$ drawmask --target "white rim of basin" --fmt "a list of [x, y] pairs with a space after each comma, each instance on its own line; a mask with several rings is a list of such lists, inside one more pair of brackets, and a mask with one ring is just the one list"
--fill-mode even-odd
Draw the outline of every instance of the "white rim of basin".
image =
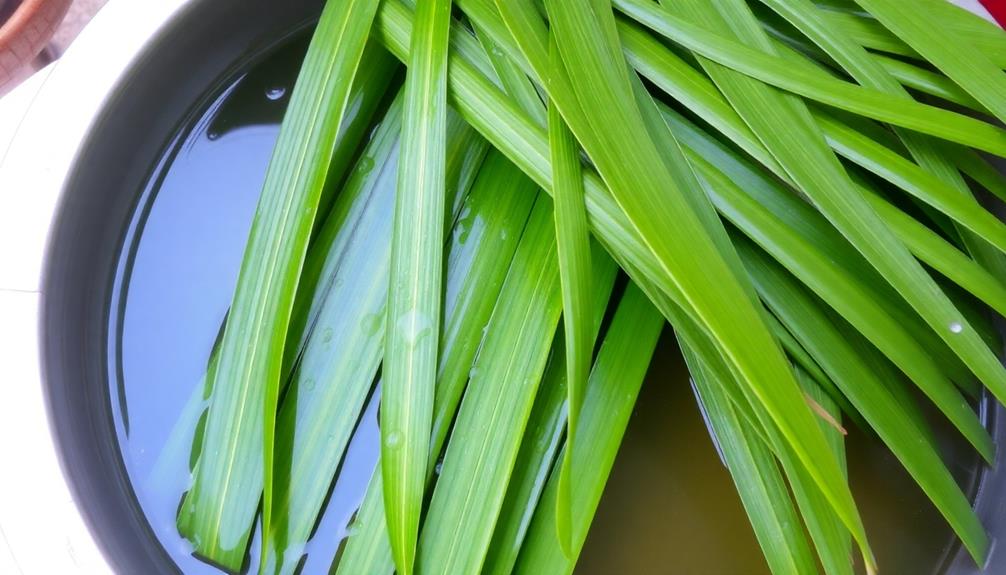
[[[53, 217], [68, 175], [95, 120], [124, 75], [167, 22], [190, 0], [110, 0], [57, 63], [47, 68], [0, 101], [0, 349], [5, 350], [3, 363], [8, 385], [0, 409], [0, 458], [8, 472], [0, 476], [0, 573], [46, 574], [109, 573], [110, 569], [75, 504], [64, 474], [73, 470], [62, 470], [50, 429], [42, 382], [39, 316], [43, 262]], [[952, 1], [992, 20], [977, 0]]]
[[73, 470], [62, 470], [50, 429], [40, 369], [39, 310], [43, 261], [53, 216], [68, 175], [94, 121], [122, 77], [163, 26], [187, 4], [189, 0], [110, 0], [59, 60], [0, 101], [0, 349], [4, 349], [5, 392], [0, 407], [0, 457], [7, 471], [0, 479], [0, 573], [48, 574], [111, 573], [110, 569], [75, 504], [64, 475]]

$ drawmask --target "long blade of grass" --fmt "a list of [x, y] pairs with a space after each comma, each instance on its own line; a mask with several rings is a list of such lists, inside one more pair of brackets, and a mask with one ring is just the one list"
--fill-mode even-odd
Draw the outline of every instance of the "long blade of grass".
[[[461, 90], [463, 97], [458, 97], [458, 104], [468, 119], [542, 185], [549, 189], [551, 182], [544, 137], [491, 87], [475, 73], [466, 62], [476, 54], [471, 50], [462, 50], [452, 65], [452, 89]], [[612, 231], [607, 226], [614, 225], [616, 229], [623, 229], [627, 224], [591, 174], [587, 179], [588, 210], [595, 230], [602, 229], [602, 238]], [[957, 366], [961, 364], [934, 332], [924, 329], [911, 330], [926, 343], [926, 349], [940, 359], [939, 366], [958, 375]], [[394, 34], [383, 39], [402, 56], [402, 39], [407, 37], [408, 13], [391, 4], [381, 15], [394, 16], [395, 26], [389, 22], [381, 28]], [[477, 0], [462, 0], [463, 7], [491, 24], [493, 11]], [[735, 164], [734, 168], [746, 174], [755, 173], [740, 167], [731, 157], [721, 155], [717, 160], [717, 166]], [[899, 320], [906, 325], [916, 325], [919, 321], [909, 309], [909, 315], [898, 315]], [[817, 230], [826, 230], [828, 226], [804, 225], [805, 236]], [[493, 36], [505, 50], [508, 36]], [[822, 248], [832, 253], [835, 247], [843, 244], [825, 243]], [[857, 273], [871, 272], [870, 267], [864, 263], [865, 267], [856, 267]], [[955, 381], [971, 383], [971, 378], [964, 379], [955, 374]], [[705, 146], [703, 153], [713, 153], [716, 149]], [[791, 204], [782, 206], [783, 210], [793, 208]], [[680, 132], [682, 128], [676, 125], [675, 130]]]
[[[368, 61], [368, 66], [354, 77], [347, 108], [354, 112], [343, 119], [319, 207], [319, 213], [329, 214], [325, 218], [326, 225], [335, 219], [326, 236], [321, 233], [327, 226], [315, 225], [312, 238], [299, 281], [290, 320], [280, 385], [287, 383], [292, 365], [303, 349], [308, 325], [316, 319], [319, 307], [327, 292], [333, 271], [330, 266], [322, 268], [325, 262], [336, 261], [344, 248], [345, 238], [334, 233], [344, 225], [352, 227], [370, 197], [365, 194], [366, 188], [351, 188], [346, 194], [340, 194], [340, 202], [334, 209], [326, 195], [334, 196], [358, 152], [367, 130], [373, 127], [373, 120], [395, 75], [395, 70], [399, 65], [396, 59], [375, 41], [370, 41], [361, 59]], [[187, 405], [202, 403], [197, 418], [204, 414], [212, 388], [214, 377], [208, 372], [202, 385], [195, 389]], [[201, 453], [203, 437], [201, 432], [188, 439], [191, 472]], [[257, 507], [262, 494], [259, 489], [252, 493], [228, 491], [236, 497], [250, 497], [249, 505], [233, 504], [236, 508]], [[187, 434], [185, 425], [179, 422], [171, 434], [171, 442], [182, 441], [178, 436]], [[210, 366], [217, 366], [222, 327], [211, 354]], [[185, 536], [184, 522], [189, 521], [187, 507], [183, 507], [178, 517], [180, 533]]]
[[888, 222], [892, 229], [913, 253], [919, 259], [987, 304], [1000, 315], [1006, 316], [1006, 287], [983, 267], [944, 239], [938, 234], [877, 195], [870, 194], [869, 199], [876, 212]]
[[[548, 112], [548, 125], [552, 167], [554, 171], [554, 217], [556, 232], [556, 241], [563, 305], [563, 321], [565, 336], [568, 401], [567, 444], [575, 445], [576, 430], [585, 387], [589, 375], [596, 331], [591, 320], [591, 257], [579, 147], [558, 110], [553, 105]], [[558, 497], [557, 518], [557, 531], [566, 550], [570, 548], [570, 494], [574, 471], [571, 466], [572, 447], [562, 465]]]
[[551, 476], [532, 520], [514, 572], [519, 573], [550, 573], [558, 575], [571, 573], [586, 537], [588, 528], [596, 510], [661, 331], [663, 320], [639, 289], [630, 284], [622, 298], [600, 350], [587, 388], [580, 425], [580, 441], [574, 449], [574, 465], [585, 474], [574, 484], [572, 516], [573, 547], [571, 556], [567, 556], [559, 547], [553, 510], [558, 492], [558, 477], [555, 472]]
[[326, 5], [292, 96], [267, 175], [243, 262], [222, 343], [203, 441], [203, 451], [215, 454], [199, 466], [185, 504], [191, 506], [192, 514], [187, 533], [197, 546], [197, 553], [229, 568], [240, 569], [245, 552], [251, 517], [230, 513], [228, 492], [247, 487], [230, 479], [264, 477], [264, 527], [271, 522], [273, 441], [284, 348], [297, 282], [304, 260], [316, 210], [355, 74], [379, 3], [374, 0], [356, 0]]
[[[853, 276], [861, 279], [860, 284], [871, 291], [871, 299], [884, 303], [885, 310], [913, 335], [949, 377], [960, 385], [970, 383], [974, 378], [953, 352], [886, 283], [876, 271], [828, 221], [808, 203], [789, 190], [784, 188], [773, 178], [736, 152], [697, 127], [679, 114], [665, 108], [663, 113], [685, 147], [688, 157], [695, 160], [699, 168], [715, 166], [716, 171], [727, 177], [743, 192], [755, 200], [799, 236]], [[710, 177], [717, 177], [713, 171]]]
[[[904, 327], [892, 317], [860, 282], [833, 263], [826, 254], [813, 249], [754, 200], [747, 196], [733, 183], [700, 158], [693, 158], [693, 162], [703, 168], [702, 174], [708, 185], [707, 189], [723, 215], [788, 269], [851, 323], [900, 367], [940, 408], [988, 461], [994, 459], [994, 446], [987, 432], [964, 398], [943, 376], [939, 367]], [[721, 199], [730, 196], [729, 204]]]
[[[688, 312], [695, 314], [714, 336], [743, 375], [742, 379], [765, 406], [790, 441], [799, 442], [796, 449], [865, 546], [865, 538], [847, 486], [836, 481], [837, 473], [823, 472], [834, 465], [823, 447], [823, 439], [804, 404], [793, 396], [800, 394], [776, 342], [772, 340], [757, 311], [711, 239], [681, 191], [680, 181], [667, 171], [662, 155], [642, 135], [650, 133], [638, 110], [630, 104], [635, 99], [620, 48], [611, 44], [616, 34], [611, 10], [570, 3], [548, 3], [552, 26], [570, 78], [564, 79], [555, 68], [543, 74], [551, 97], [609, 185], [658, 262], [663, 266], [664, 284], [669, 278], [686, 297]], [[525, 50], [535, 50], [536, 42], [527, 40], [535, 31], [516, 29], [514, 19], [507, 20], [505, 3], [496, 3]], [[733, 308], [731, 328], [721, 324], [719, 314], [727, 305]], [[568, 85], [605, 86], [611, 89], [572, 91]], [[681, 253], [686, 241], [674, 241], [674, 237], [687, 238], [687, 253]], [[544, 57], [530, 56], [528, 61], [546, 61]], [[737, 329], [743, 313], [745, 329]], [[763, 384], [769, 380], [776, 383], [770, 389]], [[625, 155], [627, 148], [637, 153]]]
[[853, 38], [865, 48], [913, 59], [921, 59], [918, 53], [893, 34], [874, 19], [870, 17], [864, 17], [860, 14], [828, 10], [822, 10], [822, 16], [829, 27], [839, 31]]
[[[703, 62], [703, 66], [800, 187], [829, 219], [885, 277], [990, 387], [997, 388], [1003, 384], [1003, 369], [973, 331], [963, 334], [962, 315], [865, 202], [852, 188], [852, 183], [826, 145], [803, 103], [709, 62]], [[682, 3], [680, 7], [689, 17], [716, 30], [753, 43], [771, 55], [773, 47], [747, 7], [738, 0], [717, 4], [717, 11], [706, 10], [693, 2]], [[979, 561], [987, 550], [979, 539], [969, 549]], [[969, 433], [979, 444], [983, 429], [979, 427]], [[868, 570], [875, 566], [864, 545], [864, 554]], [[775, 128], [786, 124], [792, 128], [783, 135]], [[854, 537], [862, 544], [862, 540], [853, 532]]]
[[[454, 229], [448, 261], [448, 280], [445, 298], [445, 326], [442, 337], [441, 354], [434, 405], [433, 429], [430, 445], [430, 461], [436, 461], [446, 439], [484, 334], [522, 234], [523, 229], [535, 203], [534, 185], [500, 154], [492, 152], [485, 161], [470, 197], [474, 204], [463, 215]], [[384, 516], [381, 473], [377, 471], [372, 478], [363, 502], [354, 522], [355, 532], [349, 539], [338, 567], [338, 573], [390, 573], [394, 570]], [[435, 471], [435, 463], [427, 471], [428, 477]]]
[[[522, 285], [519, 289], [504, 289], [489, 324], [482, 350], [476, 362], [447, 448], [420, 539], [419, 568], [428, 573], [477, 573], [481, 568], [505, 494], [507, 485], [558, 323], [561, 305], [554, 227], [547, 198], [539, 197], [506, 281]], [[606, 258], [597, 258], [592, 280], [602, 291], [614, 281], [615, 265]], [[508, 300], [511, 296], [520, 296], [519, 305]], [[501, 310], [514, 311], [504, 315]]]
[[968, 108], [978, 113], [989, 114], [988, 110], [969, 94], [943, 75], [892, 57], [876, 54], [872, 55], [882, 67], [905, 87], [921, 93], [940, 98], [954, 104]]
[[[807, 117], [794, 99], [785, 99], [761, 86], [763, 97], [779, 106], [770, 108], [747, 100], [751, 95], [735, 94], [735, 105], [751, 106], [744, 118], [751, 124], [760, 127], [757, 131], [767, 143], [775, 140], [776, 155], [784, 154], [790, 157], [784, 164], [796, 180], [803, 180], [802, 188], [822, 211], [884, 275], [929, 324], [958, 354], [991, 390], [1002, 391], [1004, 373], [997, 361], [975, 332], [964, 326], [962, 314], [952, 304], [871, 209], [849, 189], [851, 182], [828, 153], [821, 153], [821, 139], [808, 124], [799, 124], [805, 127], [803, 132], [791, 130], [784, 136], [769, 127], [786, 121], [781, 116], [770, 122], [769, 109], [777, 114], [785, 108], [796, 117]], [[759, 89], [758, 84], [725, 74], [730, 89]], [[735, 22], [751, 18], [745, 7], [728, 10]], [[794, 146], [785, 142], [797, 137], [802, 145]], [[762, 38], [766, 50], [772, 49]], [[699, 11], [693, 11], [693, 17], [699, 17]]]
[[403, 123], [403, 141], [395, 209], [384, 365], [384, 384], [381, 403], [382, 470], [388, 531], [397, 570], [404, 575], [412, 573], [425, 487], [428, 443], [431, 431], [441, 315], [443, 209], [444, 193], [447, 58], [451, 13], [451, 0], [418, 0], [416, 16], [416, 32], [412, 37], [405, 91], [406, 102]]
[[878, 175], [907, 192], [934, 207], [1000, 250], [1006, 252], [1006, 225], [978, 203], [966, 190], [962, 193], [948, 183], [895, 152], [855, 131], [841, 122], [820, 113], [816, 118], [833, 149], [842, 156]]
[[[482, 573], [504, 575], [511, 572], [543, 490], [553, 467], [553, 462], [562, 445], [562, 433], [568, 422], [568, 376], [565, 338], [557, 336], [553, 348], [553, 354], [536, 398], [507, 488], [505, 499], [496, 524]], [[593, 315], [589, 335], [592, 342], [596, 340], [611, 294], [613, 282], [603, 282], [592, 287], [589, 313]], [[569, 551], [568, 545], [563, 551]]]
[[534, 85], [521, 69], [496, 43], [490, 34], [476, 29], [476, 34], [485, 51], [500, 82], [506, 93], [520, 105], [521, 109], [536, 121], [540, 126], [546, 126], [548, 121], [546, 107]]
[[756, 250], [744, 249], [752, 276], [769, 305], [787, 324], [846, 395], [928, 495], [968, 547], [979, 549], [987, 546], [987, 537], [968, 501], [941, 460], [933, 445], [924, 439], [931, 434], [920, 427], [917, 419], [908, 417], [899, 397], [891, 392], [891, 384], [877, 377], [884, 372], [863, 361], [865, 355], [849, 343], [850, 339], [838, 331], [809, 294]]
[[[330, 288], [326, 290], [295, 368], [277, 419], [273, 506], [269, 548], [265, 550], [264, 573], [291, 573], [296, 568], [311, 530], [373, 382], [383, 347], [383, 331], [380, 320], [387, 297], [390, 221], [393, 206], [401, 116], [401, 99], [393, 103], [358, 164], [366, 167], [373, 165], [366, 174], [358, 170], [347, 184], [347, 197], [354, 195], [353, 187], [366, 187], [368, 199], [356, 222], [358, 233], [343, 227], [338, 235], [345, 238], [344, 249], [337, 252]], [[321, 235], [331, 235], [340, 217], [329, 218]], [[248, 490], [256, 507], [257, 498]]]
[[[1001, 121], [1006, 121], [1006, 103], [1002, 96], [1006, 91], [1006, 73], [981, 50], [961, 50], [958, 45], [967, 45], [974, 36], [974, 29], [966, 36], [946, 25], [948, 14], [964, 12], [946, 2], [944, 8], [934, 8], [935, 3], [928, 2], [925, 10], [904, 2], [885, 0], [857, 0], [855, 1], [897, 36], [979, 101]], [[1000, 43], [1006, 45], [1006, 36], [1000, 30], [992, 37], [1000, 39]], [[955, 48], [947, 48], [948, 43]]]
[[[791, 452], [781, 461], [789, 478], [792, 489], [825, 571], [829, 575], [850, 575], [854, 573], [852, 558], [852, 538], [826, 500], [803, 469], [796, 462]], [[835, 421], [841, 422], [841, 414], [837, 405], [828, 394], [815, 383], [806, 372], [797, 368], [797, 376], [807, 395], [809, 401], [816, 403], [824, 414], [819, 423], [836, 457], [848, 477], [845, 450], [845, 433], [826, 420], [828, 416]]]
[[[784, 17], [830, 55], [861, 84], [909, 101], [911, 97], [892, 76], [870, 58], [867, 52], [849, 38], [828, 29], [810, 0], [791, 0], [785, 3], [778, 0], [761, 0]], [[978, 205], [956, 167], [939, 142], [908, 130], [898, 129], [896, 133], [922, 169], [931, 173], [939, 191], [939, 202], [950, 202], [952, 207], [942, 203], [943, 213], [951, 214], [948, 208], [960, 217], [966, 217], [969, 223], [960, 222], [959, 227], [982, 226], [987, 234], [994, 233], [995, 226], [1002, 226], [1001, 222]], [[966, 233], [960, 234], [970, 252], [1006, 280], [1006, 260], [992, 248], [1004, 245], [995, 239], [987, 239], [990, 246], [982, 239], [982, 232]], [[818, 121], [828, 130], [826, 118], [818, 117]], [[884, 170], [877, 165], [873, 173], [879, 173]], [[999, 231], [1006, 237], [1006, 226]], [[964, 207], [968, 215], [960, 211]], [[833, 149], [841, 148], [832, 144]]]
[[[371, 141], [347, 187], [347, 195], [352, 197], [354, 185], [373, 188], [359, 218], [352, 227], [341, 226], [342, 217], [332, 217], [326, 222], [319, 239], [335, 234], [351, 236], [344, 250], [336, 254], [335, 269], [320, 310], [280, 411], [276, 442], [282, 449], [277, 453], [274, 543], [265, 567], [268, 572], [292, 573], [300, 559], [300, 551], [307, 542], [370, 390], [382, 356], [384, 341], [384, 310], [387, 298], [391, 237], [390, 230], [395, 202], [402, 100], [397, 98]], [[469, 167], [484, 158], [487, 144], [454, 113], [448, 115], [446, 176], [453, 216], [463, 209], [453, 196], [462, 196], [466, 208], [483, 216], [479, 203], [484, 193], [477, 189], [467, 196], [476, 173]], [[448, 266], [448, 286], [467, 276], [468, 269]], [[499, 210], [504, 213], [510, 202], [498, 202]]]
[[771, 571], [776, 575], [812, 573], [817, 570], [815, 559], [811, 551], [787, 486], [771, 451], [737, 414], [722, 386], [713, 379], [701, 360], [684, 347], [685, 355], [695, 390], [715, 441], [718, 445]]
[[[867, 88], [838, 79], [810, 65], [794, 66], [792, 62], [766, 51], [748, 47], [716, 30], [674, 15], [645, 0], [614, 0], [614, 4], [627, 15], [664, 36], [708, 59], [768, 84], [821, 103], [897, 126], [907, 128], [1006, 157], [1006, 132], [997, 126], [950, 111], [915, 102], [908, 102], [873, 89]], [[759, 28], [759, 34], [766, 34]]]

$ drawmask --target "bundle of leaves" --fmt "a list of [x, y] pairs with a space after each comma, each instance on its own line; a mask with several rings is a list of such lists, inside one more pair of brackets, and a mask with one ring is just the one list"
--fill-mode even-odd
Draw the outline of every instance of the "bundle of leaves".
[[[1006, 155], [1006, 33], [943, 0], [331, 0], [325, 6], [291, 98], [250, 235], [231, 311], [206, 375], [208, 410], [197, 438], [194, 480], [179, 509], [178, 528], [203, 558], [232, 571], [241, 569], [261, 509], [262, 572], [294, 573], [366, 402], [375, 388], [380, 392], [381, 459], [333, 570], [341, 574], [569, 573], [576, 563], [660, 333], [669, 324], [772, 572], [852, 574], [854, 552], [870, 572], [878, 568], [845, 472], [844, 425], [858, 425], [881, 439], [931, 500], [980, 566], [989, 550], [989, 538], [941, 457], [919, 399], [923, 398], [990, 464], [996, 450], [973, 405], [984, 393], [1006, 401], [1006, 379], [992, 317], [1006, 312], [1006, 227], [988, 207], [1006, 199], [1006, 182], [989, 158]], [[392, 80], [404, 63], [404, 82]]]

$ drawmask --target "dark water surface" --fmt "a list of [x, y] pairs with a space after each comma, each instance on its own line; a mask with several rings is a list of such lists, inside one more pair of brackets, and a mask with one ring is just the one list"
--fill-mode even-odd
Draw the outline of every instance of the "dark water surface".
[[[191, 556], [191, 546], [176, 534], [175, 517], [181, 494], [189, 484], [189, 451], [196, 422], [204, 406], [200, 392], [208, 356], [230, 302], [243, 249], [281, 117], [304, 46], [301, 42], [277, 53], [230, 86], [170, 146], [152, 176], [125, 241], [110, 322], [110, 390], [122, 452], [140, 505], [167, 551], [186, 574], [216, 574], [220, 571]], [[768, 573], [727, 471], [719, 460], [698, 411], [681, 357], [669, 333], [664, 333], [577, 571], [584, 574], [647, 573], [699, 575]], [[873, 440], [853, 431], [849, 443], [850, 472], [883, 573], [935, 573], [952, 539], [949, 529], [889, 453]], [[376, 402], [372, 401], [355, 436], [319, 528], [305, 550], [304, 573], [326, 573], [368, 483], [377, 455]], [[967, 482], [978, 463], [960, 443], [947, 436], [944, 441], [954, 472]], [[258, 554], [253, 549], [251, 571]]]

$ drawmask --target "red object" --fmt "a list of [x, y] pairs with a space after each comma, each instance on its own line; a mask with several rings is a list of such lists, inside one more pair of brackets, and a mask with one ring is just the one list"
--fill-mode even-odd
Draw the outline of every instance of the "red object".
[[12, 79], [20, 67], [27, 65], [44, 48], [66, 13], [71, 0], [23, 0], [17, 7], [6, 22], [0, 22], [0, 95], [5, 84]]
[[989, 12], [997, 21], [1002, 26], [1006, 26], [1006, 0], [980, 0], [981, 2]]

